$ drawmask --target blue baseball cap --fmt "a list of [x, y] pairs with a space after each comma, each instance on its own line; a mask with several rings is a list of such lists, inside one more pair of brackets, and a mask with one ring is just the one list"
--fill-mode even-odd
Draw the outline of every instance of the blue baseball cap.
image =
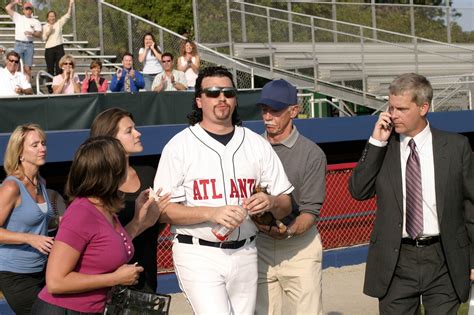
[[281, 110], [291, 105], [298, 104], [297, 95], [297, 89], [287, 81], [282, 79], [269, 81], [262, 89], [260, 99], [257, 105], [266, 105], [270, 107], [275, 110]]

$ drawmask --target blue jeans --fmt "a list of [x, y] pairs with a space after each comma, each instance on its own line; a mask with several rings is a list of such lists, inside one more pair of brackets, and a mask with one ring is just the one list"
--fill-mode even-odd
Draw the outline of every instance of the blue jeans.
[[33, 42], [15, 41], [14, 51], [18, 53], [23, 61], [23, 64], [31, 68], [33, 61], [34, 47]]
[[144, 89], [147, 91], [152, 91], [152, 84], [154, 80], [154, 78], [160, 73], [154, 74], [148, 74], [142, 73], [144, 79], [145, 85]]

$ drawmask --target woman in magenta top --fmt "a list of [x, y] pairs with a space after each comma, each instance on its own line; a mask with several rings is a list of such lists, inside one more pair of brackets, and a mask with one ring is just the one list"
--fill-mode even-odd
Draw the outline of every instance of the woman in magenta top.
[[40, 293], [33, 307], [32, 314], [58, 314], [66, 309], [68, 314], [95, 314], [104, 312], [107, 292], [113, 285], [132, 285], [136, 283], [143, 268], [130, 260], [134, 253], [132, 239], [146, 229], [155, 224], [162, 210], [169, 202], [169, 194], [156, 201], [145, 191], [140, 194], [136, 202], [136, 213], [131, 222], [124, 227], [118, 221], [116, 212], [123, 207], [122, 195], [117, 190], [126, 178], [127, 158], [122, 145], [117, 139], [110, 137], [95, 137], [87, 140], [80, 146], [73, 161], [66, 186], [66, 195], [71, 202], [61, 222], [48, 262], [46, 273], [46, 285]]

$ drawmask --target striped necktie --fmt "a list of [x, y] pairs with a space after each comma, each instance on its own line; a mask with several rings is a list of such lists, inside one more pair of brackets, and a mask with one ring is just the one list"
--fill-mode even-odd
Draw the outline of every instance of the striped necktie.
[[407, 232], [412, 239], [415, 239], [423, 230], [423, 217], [422, 194], [421, 170], [419, 157], [416, 151], [416, 145], [413, 139], [411, 139], [408, 144], [411, 151], [406, 164], [406, 174], [405, 178], [406, 182], [406, 228]]

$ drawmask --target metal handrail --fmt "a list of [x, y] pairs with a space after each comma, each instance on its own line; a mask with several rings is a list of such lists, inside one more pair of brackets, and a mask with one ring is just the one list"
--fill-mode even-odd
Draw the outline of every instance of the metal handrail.
[[54, 78], [53, 76], [46, 71], [45, 70], [41, 70], [37, 72], [36, 77], [36, 93], [37, 95], [41, 95], [43, 94], [40, 89], [40, 77], [43, 76], [48, 77], [52, 79]]
[[[291, 23], [293, 25], [304, 27], [313, 28], [314, 30], [318, 30], [329, 31], [337, 34], [360, 39], [369, 40], [374, 42], [381, 43], [401, 48], [420, 53], [425, 53], [438, 56], [449, 58], [455, 60], [463, 61], [464, 59], [453, 56], [448, 55], [423, 49], [407, 47], [406, 44], [400, 43], [400, 44], [369, 37], [359, 35], [342, 31], [325, 28], [318, 26], [312, 26], [307, 24], [296, 22], [274, 17], [268, 17], [264, 15], [243, 11], [236, 9], [231, 9], [231, 11], [257, 17], [266, 18], [276, 21], [283, 22]], [[474, 49], [464, 48], [468, 51], [474, 53]], [[450, 46], [455, 47], [454, 45], [445, 44]], [[365, 27], [361, 26], [359, 27], [362, 29]], [[273, 47], [272, 50], [276, 50]]]
[[[267, 10], [267, 9], [288, 15], [289, 13], [293, 16], [299, 16], [309, 18], [315, 18], [313, 19], [329, 22], [358, 28], [362, 28], [367, 30], [379, 32], [408, 38], [412, 40], [425, 41], [431, 43], [454, 48], [463, 49], [468, 50], [466, 51], [474, 52], [474, 49], [467, 48], [462, 46], [443, 42], [411, 35], [381, 29], [363, 25], [357, 24], [325, 18], [306, 14], [300, 13], [279, 9], [264, 6], [240, 1], [236, 0], [232, 0], [233, 2], [247, 6], [256, 7]], [[250, 12], [238, 10], [246, 14]], [[286, 22], [291, 22], [293, 21], [287, 20], [283, 20]], [[333, 32], [337, 31], [331, 30]], [[231, 9], [234, 10], [238, 9]]]

